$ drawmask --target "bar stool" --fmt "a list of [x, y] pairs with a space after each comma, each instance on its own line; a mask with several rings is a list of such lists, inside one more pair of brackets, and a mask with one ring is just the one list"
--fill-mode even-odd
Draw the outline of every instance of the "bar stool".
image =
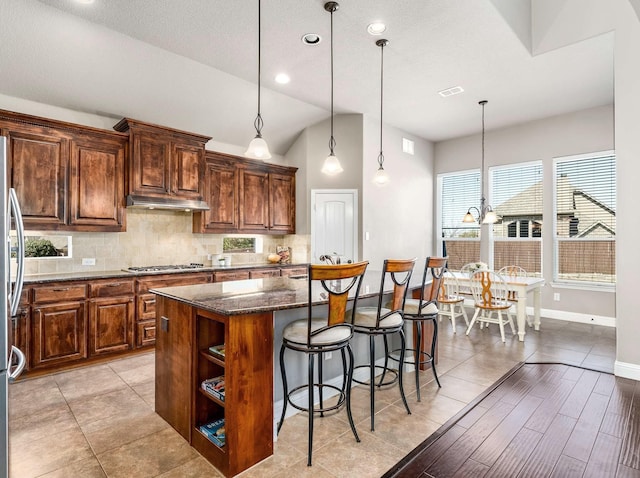
[[[410, 260], [394, 260], [388, 259], [384, 261], [378, 303], [377, 307], [360, 307], [352, 309], [351, 320], [356, 334], [368, 335], [369, 339], [369, 364], [356, 366], [355, 369], [365, 367], [369, 369], [369, 381], [361, 381], [354, 378], [354, 382], [365, 385], [369, 385], [370, 395], [371, 431], [374, 431], [375, 401], [375, 388], [393, 384], [398, 381], [401, 397], [408, 414], [411, 414], [404, 392], [402, 376], [404, 365], [405, 338], [403, 329], [404, 323], [403, 310], [411, 276], [416, 260], [415, 258]], [[400, 357], [397, 371], [388, 367], [389, 352], [388, 347], [387, 336], [398, 332], [401, 342]], [[380, 336], [384, 338], [385, 359], [384, 366], [375, 365], [375, 338]], [[386, 278], [390, 280], [393, 285], [392, 300], [383, 308], [383, 297]], [[375, 377], [375, 369], [382, 370], [380, 379], [376, 384]], [[384, 379], [387, 372], [392, 373], [393, 378], [385, 383]]]
[[[448, 257], [427, 257], [423, 274], [422, 284], [420, 290], [420, 295], [418, 299], [406, 299], [404, 309], [404, 320], [413, 325], [414, 335], [414, 348], [406, 349], [407, 352], [412, 352], [414, 357], [413, 362], [405, 359], [405, 363], [414, 365], [417, 401], [421, 400], [420, 394], [419, 373], [422, 366], [430, 364], [437, 384], [441, 388], [435, 365], [435, 349], [437, 341], [438, 327], [437, 319], [439, 312], [437, 299]], [[433, 324], [433, 335], [429, 352], [423, 351], [423, 327], [428, 320]]]
[[[280, 363], [284, 394], [284, 403], [281, 417], [277, 427], [278, 434], [283, 424], [288, 403], [299, 410], [308, 412], [309, 429], [308, 442], [308, 467], [312, 462], [313, 422], [315, 413], [322, 415], [326, 412], [339, 409], [346, 403], [347, 416], [356, 441], [360, 441], [353, 420], [351, 410], [351, 386], [354, 362], [350, 341], [353, 336], [353, 325], [345, 320], [348, 297], [352, 297], [356, 308], [362, 280], [369, 262], [364, 261], [358, 263], [339, 265], [308, 265], [308, 310], [306, 319], [297, 320], [286, 326], [283, 332], [283, 342], [280, 352]], [[289, 390], [288, 386], [284, 356], [286, 349], [306, 354], [308, 362], [308, 382]], [[323, 360], [322, 353], [341, 351], [343, 370], [343, 383], [341, 388], [323, 382], [322, 366]], [[325, 388], [334, 390], [338, 395], [337, 404], [324, 406], [323, 393]], [[292, 395], [306, 388], [308, 395], [308, 406], [304, 407], [295, 403], [292, 399]], [[323, 313], [313, 309], [313, 303], [328, 299], [327, 310]], [[318, 361], [318, 382], [314, 384], [315, 359], [317, 355]], [[316, 408], [314, 390], [318, 392], [319, 404]], [[345, 350], [349, 355], [349, 362], [347, 366]]]

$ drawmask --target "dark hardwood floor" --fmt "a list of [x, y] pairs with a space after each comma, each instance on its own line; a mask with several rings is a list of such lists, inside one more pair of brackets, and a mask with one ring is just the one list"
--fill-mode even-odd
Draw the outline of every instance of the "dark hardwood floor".
[[616, 377], [610, 374], [562, 364], [542, 364], [526, 363], [509, 372], [496, 385], [450, 420], [386, 474], [383, 478], [508, 477], [592, 477], [596, 478], [613, 477], [627, 478], [640, 476], [640, 382]]

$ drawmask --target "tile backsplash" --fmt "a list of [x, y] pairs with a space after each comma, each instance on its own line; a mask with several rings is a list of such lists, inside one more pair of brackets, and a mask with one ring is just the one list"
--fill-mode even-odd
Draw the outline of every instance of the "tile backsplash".
[[[223, 251], [222, 240], [226, 235], [192, 233], [192, 213], [170, 211], [127, 209], [127, 233], [48, 232], [27, 231], [28, 235], [71, 235], [73, 243], [73, 256], [69, 258], [26, 259], [25, 274], [36, 274], [87, 271], [106, 271], [124, 269], [130, 266], [139, 266], [169, 264], [200, 263], [211, 265]], [[247, 234], [242, 237], [261, 237], [263, 241], [263, 253], [251, 253], [223, 254], [231, 257], [231, 265], [266, 263], [268, 254], [276, 252], [276, 246], [286, 246], [292, 248], [292, 263], [308, 262], [310, 255], [310, 235], [255, 235]], [[95, 265], [88, 266], [82, 265], [83, 258], [95, 258]], [[212, 260], [208, 259], [208, 255], [212, 255]]]

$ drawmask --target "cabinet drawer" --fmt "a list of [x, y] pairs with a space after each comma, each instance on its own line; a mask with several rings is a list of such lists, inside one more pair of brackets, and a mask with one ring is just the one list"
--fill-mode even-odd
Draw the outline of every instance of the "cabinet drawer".
[[155, 320], [156, 302], [156, 295], [148, 293], [144, 294], [138, 295], [137, 304], [137, 321], [142, 321], [151, 319]]
[[87, 295], [87, 286], [84, 284], [79, 284], [71, 285], [61, 284], [61, 285], [41, 287], [35, 287], [33, 290], [33, 304], [52, 302], [63, 302], [75, 300], [85, 299]]
[[214, 275], [215, 282], [220, 282], [241, 280], [245, 280], [250, 278], [250, 273], [247, 269], [247, 271], [227, 271], [215, 272]]
[[261, 278], [280, 277], [280, 270], [276, 268], [272, 269], [265, 269], [251, 270], [250, 273], [250, 278], [253, 279], [257, 278]]
[[136, 333], [136, 343], [138, 347], [141, 347], [154, 344], [156, 339], [156, 324], [155, 320], [151, 320], [147, 321], [136, 323], [137, 328]]
[[179, 274], [165, 275], [154, 277], [147, 277], [138, 279], [138, 293], [145, 293], [152, 289], [157, 288], [208, 283], [212, 282], [212, 277], [211, 273], [204, 273], [188, 274]]
[[109, 297], [125, 296], [134, 294], [134, 280], [126, 280], [92, 283], [90, 286], [90, 293], [92, 298]]
[[308, 274], [308, 269], [305, 267], [294, 267], [290, 268], [282, 268], [281, 271], [281, 275], [286, 277], [293, 276], [303, 276]]

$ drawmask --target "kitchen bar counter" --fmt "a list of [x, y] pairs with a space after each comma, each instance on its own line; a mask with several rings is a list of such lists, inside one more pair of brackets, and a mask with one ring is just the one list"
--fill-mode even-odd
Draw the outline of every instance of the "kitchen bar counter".
[[[262, 312], [268, 312], [306, 307], [308, 302], [308, 283], [306, 277], [281, 277], [275, 278], [254, 279], [221, 283], [216, 283], [153, 289], [149, 292], [179, 301], [196, 308], [223, 315], [233, 315]], [[378, 297], [382, 271], [367, 270], [361, 286], [360, 298]], [[312, 290], [313, 300], [313, 305], [320, 305], [327, 302], [321, 285], [317, 282]], [[419, 289], [421, 285], [422, 275], [413, 273], [410, 285], [410, 290]], [[391, 293], [394, 285], [389, 281], [385, 286], [385, 292]]]

